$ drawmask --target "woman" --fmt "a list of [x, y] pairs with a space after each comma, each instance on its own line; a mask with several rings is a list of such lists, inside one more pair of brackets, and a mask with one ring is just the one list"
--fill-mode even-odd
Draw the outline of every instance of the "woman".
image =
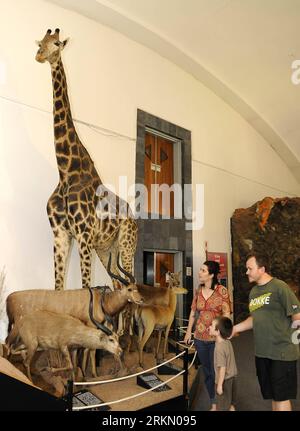
[[205, 377], [205, 384], [211, 400], [211, 411], [216, 410], [215, 388], [214, 355], [215, 341], [209, 334], [209, 327], [217, 316], [223, 316], [230, 317], [230, 302], [228, 292], [226, 288], [218, 283], [218, 274], [220, 271], [219, 263], [212, 261], [206, 261], [201, 267], [199, 273], [199, 287], [196, 292], [192, 303], [188, 326], [184, 341], [186, 344], [190, 343], [194, 323], [196, 322], [194, 334], [194, 340], [200, 362], [202, 364]]

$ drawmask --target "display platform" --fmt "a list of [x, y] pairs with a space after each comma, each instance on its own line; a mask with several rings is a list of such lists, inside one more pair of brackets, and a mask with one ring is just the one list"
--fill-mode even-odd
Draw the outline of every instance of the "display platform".
[[0, 357], [0, 380], [1, 394], [0, 411], [66, 411], [67, 403], [63, 400], [56, 397], [34, 386], [27, 378], [27, 377], [5, 359]]
[[[184, 379], [183, 375], [176, 377], [175, 375], [159, 374], [158, 380], [165, 382], [170, 378], [175, 377], [172, 381], [166, 383], [170, 389], [165, 391], [153, 391], [143, 394], [147, 389], [142, 387], [137, 384], [137, 375], [126, 380], [120, 380], [112, 383], [93, 385], [84, 385], [78, 386], [74, 385], [73, 392], [74, 394], [82, 391], [89, 392], [91, 397], [96, 396], [98, 401], [95, 404], [107, 403], [107, 408], [113, 411], [136, 411], [146, 409], [160, 410], [160, 405], [167, 405], [170, 410], [175, 400], [174, 409], [180, 404], [184, 410], [187, 403], [185, 397], [181, 398], [184, 393]], [[105, 380], [111, 380], [115, 374], [115, 365], [112, 355], [108, 355], [100, 360], [100, 366], [97, 368], [98, 378], [91, 378], [88, 371], [87, 380], [95, 382]], [[139, 365], [139, 357], [138, 352], [126, 352], [124, 356], [126, 371], [125, 375], [131, 375], [141, 372], [142, 368]], [[55, 388], [44, 381], [42, 377], [34, 373], [33, 378], [34, 383], [41, 388], [43, 393], [47, 395], [49, 399], [53, 401], [58, 399]], [[144, 368], [145, 371], [158, 365], [153, 353], [144, 352], [143, 356]], [[188, 385], [190, 388], [196, 372], [194, 366], [189, 369]], [[37, 405], [27, 407], [21, 400], [27, 395], [20, 394], [20, 404], [24, 405], [24, 410], [39, 410], [39, 406]], [[181, 358], [177, 358], [173, 364], [181, 370], [184, 367]], [[19, 361], [15, 362], [17, 372], [24, 371], [23, 363]], [[58, 406], [55, 401], [51, 408], [54, 410], [67, 409], [66, 405]], [[166, 355], [166, 360], [175, 356], [174, 352], [171, 352]], [[81, 400], [75, 399], [72, 407], [80, 405]], [[78, 381], [83, 382], [82, 376], [78, 375]], [[152, 372], [158, 375], [158, 370], [153, 369]], [[127, 399], [123, 401], [112, 403], [121, 399]], [[23, 373], [20, 373], [24, 379], [27, 379]], [[130, 397], [137, 394], [141, 394], [134, 398]]]
[[[137, 376], [125, 380], [106, 384], [102, 384], [88, 387], [90, 391], [100, 398], [110, 406], [112, 411], [136, 411], [143, 410], [148, 411], [171, 410], [187, 410], [187, 400], [183, 392], [183, 375], [175, 378], [166, 384], [171, 388], [169, 390], [156, 392], [152, 390], [145, 394], [142, 394], [147, 388], [137, 385]], [[156, 366], [156, 361], [153, 354], [144, 352], [143, 356], [144, 366], [145, 370], [150, 368]], [[188, 388], [190, 388], [196, 374], [196, 370], [193, 365], [188, 372]], [[130, 353], [130, 357], [126, 357], [127, 364], [129, 364], [129, 360], [134, 363], [138, 363], [138, 352]], [[165, 381], [175, 376], [165, 375], [159, 375], [160, 381]], [[175, 365], [182, 370], [182, 362], [180, 358], [175, 360]], [[126, 397], [126, 400], [113, 404], [109, 405], [110, 401], [120, 400]], [[168, 360], [175, 355], [171, 353], [166, 356]], [[128, 399], [132, 395], [141, 394], [134, 398]], [[139, 368], [132, 370], [132, 374], [140, 370]]]

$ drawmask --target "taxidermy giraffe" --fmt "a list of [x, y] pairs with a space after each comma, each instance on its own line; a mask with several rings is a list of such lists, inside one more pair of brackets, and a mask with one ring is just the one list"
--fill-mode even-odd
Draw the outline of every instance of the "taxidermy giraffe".
[[[49, 29], [43, 39], [37, 42], [39, 47], [36, 57], [37, 61], [41, 63], [48, 61], [51, 67], [53, 91], [54, 136], [56, 156], [59, 173], [59, 182], [56, 188], [48, 200], [47, 211], [54, 237], [55, 289], [60, 290], [64, 289], [66, 266], [72, 239], [76, 239], [79, 248], [82, 282], [82, 288], [90, 287], [92, 250], [94, 249], [105, 267], [107, 269], [109, 254], [112, 253], [112, 272], [118, 272], [116, 262], [119, 252], [123, 267], [128, 273], [132, 273], [132, 260], [135, 252], [137, 240], [137, 225], [129, 209], [129, 205], [117, 197], [115, 206], [116, 216], [110, 217], [111, 212], [102, 213], [100, 218], [96, 210], [98, 203], [104, 196], [97, 196], [97, 189], [102, 184], [91, 157], [79, 139], [73, 122], [68, 95], [66, 78], [61, 58], [61, 53], [68, 40], [59, 41], [59, 28], [52, 35]], [[126, 218], [120, 216], [120, 208], [125, 205], [128, 211]]]

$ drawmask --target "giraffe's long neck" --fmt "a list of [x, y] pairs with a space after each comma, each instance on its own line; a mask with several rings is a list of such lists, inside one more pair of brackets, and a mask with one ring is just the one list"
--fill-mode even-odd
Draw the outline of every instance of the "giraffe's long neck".
[[82, 144], [77, 134], [72, 118], [71, 110], [68, 95], [66, 78], [63, 65], [60, 58], [55, 65], [51, 65], [53, 92], [53, 107], [54, 129], [55, 146], [57, 162], [61, 182], [69, 182], [74, 183], [78, 182], [79, 175], [82, 182], [82, 177], [87, 180], [99, 178], [92, 160], [88, 152]]

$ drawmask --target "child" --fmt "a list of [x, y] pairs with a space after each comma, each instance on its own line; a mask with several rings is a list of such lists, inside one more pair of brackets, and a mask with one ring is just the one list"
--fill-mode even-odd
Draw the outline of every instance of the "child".
[[216, 317], [209, 328], [210, 335], [215, 337], [216, 339], [214, 355], [215, 380], [216, 386], [216, 394], [217, 410], [226, 411], [235, 411], [236, 391], [236, 382], [237, 370], [234, 353], [231, 342], [227, 339], [231, 336], [233, 325], [231, 321], [228, 317]]

